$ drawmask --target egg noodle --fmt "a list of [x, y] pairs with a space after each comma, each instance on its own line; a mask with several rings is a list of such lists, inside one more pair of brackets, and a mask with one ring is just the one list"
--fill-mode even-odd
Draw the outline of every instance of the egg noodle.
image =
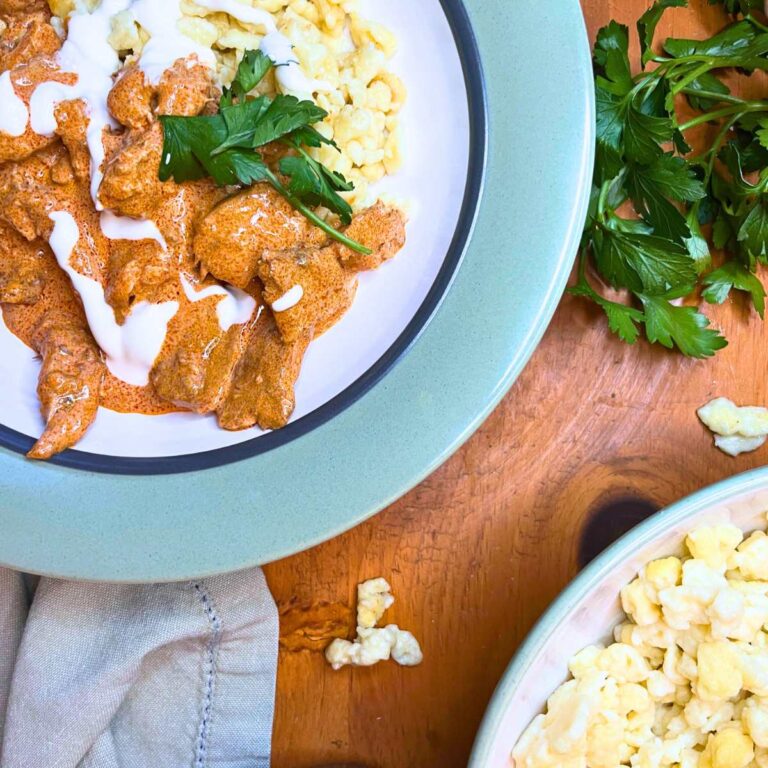
[[669, 557], [648, 563], [620, 595], [628, 620], [614, 629], [615, 644], [589, 646], [571, 659], [569, 667], [573, 677], [550, 696], [546, 714], [537, 715], [512, 752], [516, 768], [662, 768], [767, 768], [768, 760], [768, 536], [760, 530], [744, 538], [742, 531], [731, 525], [699, 528], [685, 539], [689, 557]]
[[[313, 100], [329, 114], [324, 122], [315, 126], [328, 138], [333, 138], [341, 151], [328, 146], [311, 151], [315, 158], [332, 170], [339, 172], [355, 184], [355, 191], [342, 195], [358, 210], [373, 201], [370, 185], [397, 171], [402, 165], [401, 135], [399, 115], [406, 98], [406, 90], [401, 80], [387, 68], [396, 50], [398, 40], [382, 25], [361, 18], [357, 0], [209, 0], [198, 3], [181, 0], [179, 30], [197, 43], [212, 50], [216, 59], [215, 74], [221, 85], [229, 84], [245, 51], [259, 49], [265, 37], [265, 26], [244, 21], [252, 10], [269, 13], [280, 33], [289, 40], [304, 75], [322, 84]], [[150, 39], [150, 33], [137, 23], [129, 10], [112, 16], [109, 41], [114, 49], [130, 59], [141, 54]], [[76, 0], [50, 0], [51, 9], [62, 25], [74, 10], [99, 6], [99, 2]], [[261, 92], [289, 91], [272, 72], [260, 87]]]
[[726, 397], [717, 397], [698, 409], [697, 413], [700, 419], [714, 434], [714, 445], [728, 455], [735, 456], [760, 448], [768, 438], [768, 409], [757, 406], [738, 406]]

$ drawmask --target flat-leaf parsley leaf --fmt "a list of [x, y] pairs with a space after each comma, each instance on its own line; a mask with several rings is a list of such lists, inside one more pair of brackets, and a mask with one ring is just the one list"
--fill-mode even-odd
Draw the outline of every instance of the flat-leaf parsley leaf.
[[[605, 312], [610, 329], [624, 341], [634, 344], [642, 327], [648, 340], [694, 357], [709, 357], [727, 342], [693, 306], [677, 306], [673, 301], [701, 288], [704, 300], [722, 304], [733, 289], [747, 295], [761, 317], [765, 311], [765, 291], [756, 271], [759, 264], [768, 265], [768, 99], [749, 99], [734, 95], [723, 76], [733, 68], [748, 76], [755, 71], [768, 71], [768, 27], [758, 17], [763, 0], [711, 0], [740, 18], [707, 39], [666, 39], [659, 54], [654, 49], [654, 34], [665, 11], [687, 6], [687, 0], [656, 0], [636, 23], [641, 51], [641, 70], [635, 73], [630, 65], [628, 27], [613, 21], [598, 32], [594, 48], [596, 107], [596, 160], [592, 194], [579, 257], [579, 280], [570, 292], [594, 302]], [[702, 152], [694, 154], [686, 141], [687, 132], [705, 123], [714, 127], [711, 142]], [[586, 279], [590, 264], [603, 283], [626, 292], [629, 303], [608, 300]], [[726, 250], [725, 262], [712, 271], [709, 240], [716, 249]], [[679, 118], [679, 101], [687, 100], [686, 120]]]

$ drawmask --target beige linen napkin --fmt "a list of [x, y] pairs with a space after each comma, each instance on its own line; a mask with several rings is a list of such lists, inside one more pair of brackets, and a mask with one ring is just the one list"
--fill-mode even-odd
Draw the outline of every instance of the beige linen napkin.
[[260, 569], [187, 583], [135, 586], [79, 583], [42, 578], [31, 599], [21, 574], [0, 568], [0, 764], [1, 768], [253, 768], [269, 765], [277, 657], [278, 621], [275, 605]]

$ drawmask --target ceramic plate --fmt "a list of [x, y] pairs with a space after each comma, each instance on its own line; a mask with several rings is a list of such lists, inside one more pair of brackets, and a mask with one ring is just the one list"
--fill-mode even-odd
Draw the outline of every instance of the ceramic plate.
[[[266, 433], [256, 428], [234, 432], [221, 429], [214, 414], [174, 413], [162, 416], [117, 413], [102, 408], [94, 424], [75, 449], [54, 460], [61, 465], [108, 472], [179, 472], [219, 465], [268, 450], [328, 417], [359, 396], [361, 379], [369, 370], [376, 379], [404, 346], [397, 343], [427, 301], [428, 313], [442, 292], [429, 293], [441, 274], [449, 278], [457, 266], [466, 229], [451, 248], [460, 220], [469, 222], [474, 205], [469, 200], [462, 220], [462, 211], [468, 186], [473, 201], [478, 197], [482, 177], [483, 103], [467, 99], [461, 57], [449, 23], [437, 0], [412, 6], [409, 0], [394, 0], [386, 4], [373, 0], [362, 0], [363, 12], [394, 30], [403, 43], [390, 65], [408, 84], [409, 96], [400, 118], [405, 154], [404, 169], [377, 186], [378, 192], [402, 202], [410, 216], [406, 247], [383, 269], [361, 274], [355, 302], [342, 321], [309, 346], [296, 387], [297, 408], [291, 421], [297, 426], [284, 432]], [[0, 369], [6, 382], [0, 413], [6, 445], [27, 450], [44, 426], [35, 390], [40, 364], [35, 353], [3, 327], [0, 319]], [[451, 131], [422, 130], [433, 122], [433, 115], [443, 115]], [[312, 420], [298, 424], [307, 414], [316, 414]], [[470, 113], [476, 109], [472, 137]], [[440, 210], [440, 217], [429, 215], [429, 209]], [[325, 406], [340, 395], [335, 407]], [[419, 29], [418, 42], [412, 35]]]
[[511, 751], [530, 721], [545, 708], [547, 697], [568, 677], [568, 659], [589, 644], [612, 642], [612, 628], [624, 619], [618, 593], [647, 562], [664, 556], [684, 554], [684, 541], [688, 532], [704, 525], [734, 524], [745, 532], [765, 530], [768, 505], [768, 467], [722, 481], [698, 492], [650, 518], [617, 541], [582, 571], [545, 613], [522, 645], [498, 686], [485, 716], [473, 750], [469, 768], [511, 768]]
[[300, 550], [346, 530], [396, 499], [435, 468], [468, 437], [508, 389], [538, 342], [553, 312], [569, 272], [584, 215], [591, 172], [593, 108], [589, 51], [578, 0], [548, 6], [505, 0], [393, 0], [389, 3], [367, 0], [366, 15], [389, 24], [401, 41], [394, 67], [409, 87], [409, 100], [404, 118], [407, 163], [383, 191], [405, 202], [410, 214], [407, 248], [391, 263], [364, 278], [354, 307], [339, 325], [312, 345], [297, 388], [297, 414], [289, 427], [276, 432], [222, 433], [211, 419], [183, 414], [154, 418], [100, 411], [97, 423], [80, 446], [47, 464], [31, 463], [22, 456], [41, 427], [33, 395], [37, 364], [31, 352], [0, 328], [0, 376], [3, 382], [0, 429], [0, 561], [17, 568], [75, 578], [133, 581], [184, 579], [263, 563]]

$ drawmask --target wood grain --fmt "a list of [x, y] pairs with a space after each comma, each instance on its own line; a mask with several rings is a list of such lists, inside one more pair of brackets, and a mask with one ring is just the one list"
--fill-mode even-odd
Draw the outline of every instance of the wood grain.
[[[740, 300], [706, 311], [732, 342], [714, 361], [696, 362], [641, 344], [631, 349], [610, 338], [603, 322], [588, 305], [565, 297], [538, 352], [507, 398], [468, 444], [433, 476], [375, 519], [318, 548], [267, 567], [268, 579], [281, 610], [282, 632], [274, 742], [274, 768], [296, 768], [353, 763], [379, 768], [458, 768], [465, 765], [489, 696], [518, 645], [545, 608], [579, 569], [579, 536], [593, 512], [616, 500], [638, 498], [661, 507], [703, 486], [765, 462], [768, 448], [733, 460], [713, 449], [711, 437], [698, 422], [694, 410], [713, 396], [724, 394], [742, 403], [768, 404], [765, 358], [768, 329]], [[422, 640], [426, 658], [421, 668], [403, 669], [390, 662], [371, 669], [331, 671], [320, 652], [324, 644], [350, 627], [356, 583], [377, 575], [390, 579], [397, 599], [387, 618], [413, 631]], [[647, 5], [646, 0], [583, 0], [590, 36], [611, 17], [632, 24]], [[675, 10], [662, 32], [691, 36], [722, 26], [723, 14], [700, 0], [691, 12]]]

